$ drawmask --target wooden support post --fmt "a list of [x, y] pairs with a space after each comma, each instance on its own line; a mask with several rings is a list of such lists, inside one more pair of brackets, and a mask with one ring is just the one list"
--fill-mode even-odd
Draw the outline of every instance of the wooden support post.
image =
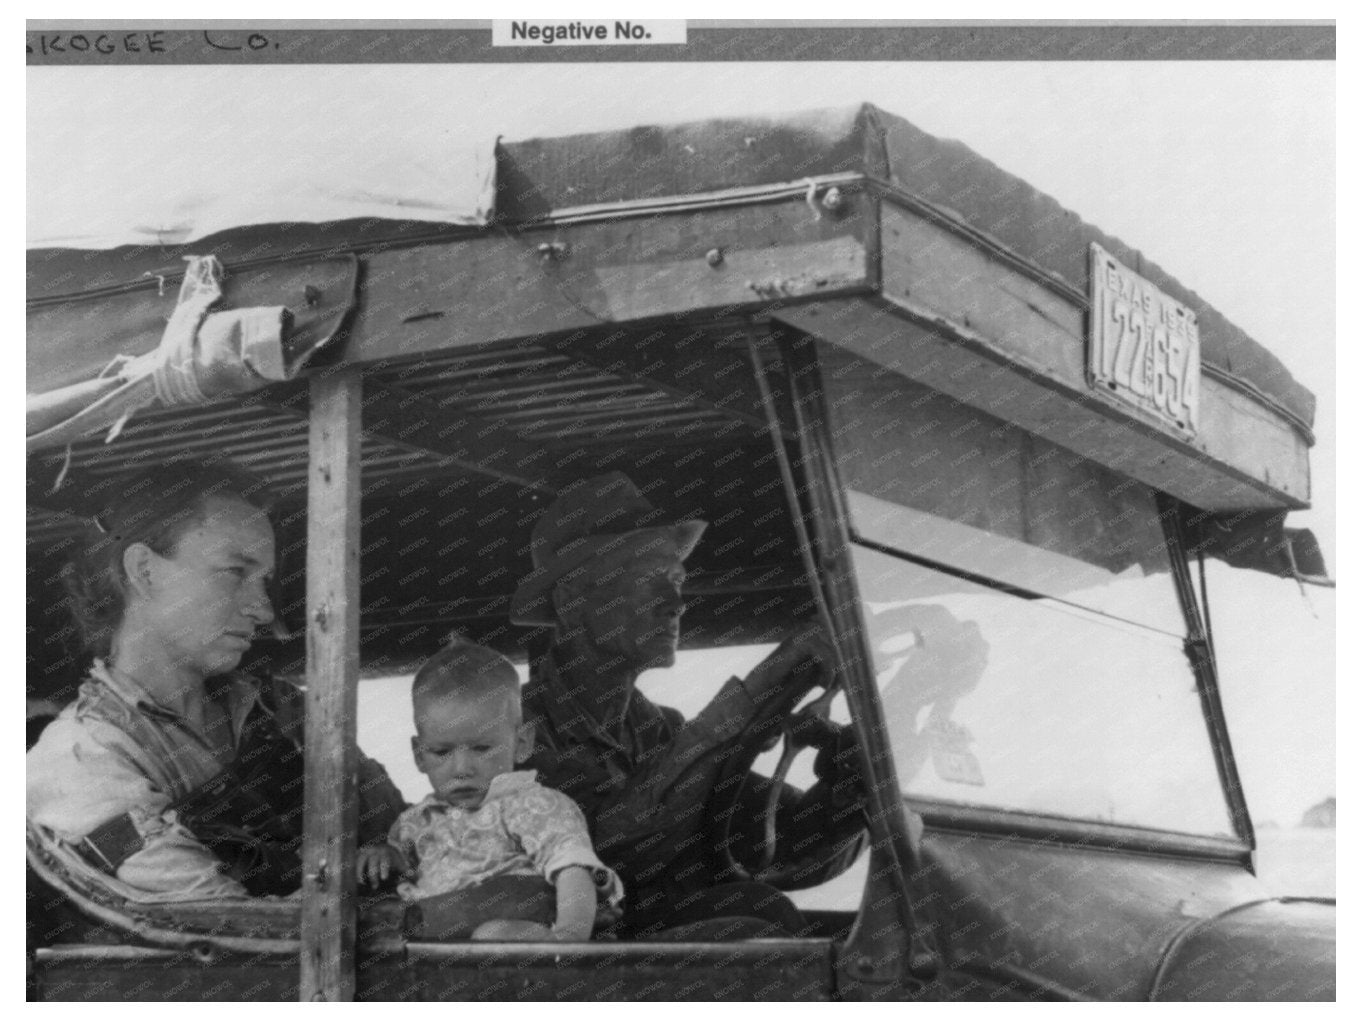
[[354, 999], [356, 914], [354, 865], [357, 816], [356, 787], [356, 714], [358, 682], [361, 380], [357, 369], [318, 375], [312, 378], [308, 482], [306, 751], [300, 994], [302, 1000], [350, 1001]]

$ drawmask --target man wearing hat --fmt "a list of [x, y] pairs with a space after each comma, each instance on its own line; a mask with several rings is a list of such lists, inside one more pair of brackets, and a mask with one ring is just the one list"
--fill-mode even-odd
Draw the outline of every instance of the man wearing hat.
[[[566, 487], [536, 522], [531, 543], [533, 570], [518, 585], [510, 613], [515, 623], [553, 626], [552, 644], [536, 661], [523, 694], [525, 717], [536, 725], [536, 750], [524, 766], [538, 770], [540, 781], [573, 797], [588, 818], [597, 854], [624, 879], [627, 907], [620, 934], [635, 937], [724, 918], [739, 922], [720, 930], [736, 936], [796, 934], [805, 924], [791, 902], [774, 888], [756, 881], [734, 881], [719, 846], [725, 828], [715, 820], [711, 795], [728, 757], [751, 727], [790, 705], [781, 695], [794, 674], [806, 688], [815, 669], [830, 677], [831, 656], [825, 638], [810, 630], [784, 643], [744, 679], [733, 679], [689, 722], [677, 710], [656, 706], [634, 688], [641, 672], [674, 665], [682, 611], [683, 564], [707, 527], [704, 521], [669, 522], [622, 473], [615, 472]], [[820, 883], [849, 867], [863, 845], [858, 776], [849, 732], [839, 732], [837, 754], [820, 755], [814, 770], [820, 781], [806, 793], [788, 787], [780, 793], [776, 866], [801, 887]], [[732, 830], [735, 849], [755, 846], [771, 781], [753, 776], [745, 787]]]

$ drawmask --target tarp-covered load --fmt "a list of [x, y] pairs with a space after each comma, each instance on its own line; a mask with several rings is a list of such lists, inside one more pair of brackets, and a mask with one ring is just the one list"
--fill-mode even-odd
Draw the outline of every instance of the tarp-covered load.
[[[1087, 287], [1089, 243], [1096, 242], [1197, 313], [1201, 329], [1203, 365], [1252, 389], [1307, 430], [1313, 424], [1314, 396], [1294, 380], [1278, 358], [1139, 252], [1087, 223], [1032, 186], [958, 142], [933, 137], [901, 118], [865, 104], [857, 109], [824, 110], [785, 118], [719, 120], [524, 142], [502, 147], [498, 170], [498, 214], [509, 219], [526, 219], [559, 209], [709, 191], [850, 172], [881, 180], [952, 215], [1082, 293]], [[600, 166], [629, 166], [629, 174], [599, 174]]]
[[[55, 181], [29, 180], [29, 300], [123, 284], [176, 266], [185, 255], [212, 252], [227, 266], [242, 259], [366, 245], [486, 224], [493, 217], [504, 225], [533, 221], [558, 211], [807, 179], [825, 174], [856, 173], [885, 182], [950, 214], [1079, 291], [1086, 290], [1088, 245], [1095, 241], [1197, 313], [1201, 329], [1203, 365], [1309, 432], [1315, 400], [1275, 356], [1139, 252], [1089, 225], [1048, 197], [957, 142], [934, 138], [896, 116], [865, 106], [771, 119], [718, 120], [522, 142], [499, 147], [494, 170], [488, 141], [466, 140], [451, 128], [423, 134], [399, 151], [379, 152], [361, 139], [334, 140], [325, 153], [348, 146], [348, 156], [301, 163], [299, 153], [283, 145], [263, 158], [257, 149], [245, 148], [250, 174], [243, 178], [242, 163], [221, 171], [191, 125], [172, 136], [182, 157], [162, 169], [155, 159], [102, 165], [97, 175], [68, 174]], [[309, 165], [317, 175], [304, 186], [298, 177]], [[278, 166], [278, 181], [270, 187], [268, 169]], [[118, 247], [102, 255], [81, 249]], [[145, 176], [157, 169], [154, 188]], [[629, 173], [601, 171], [626, 166]]]
[[[246, 176], [202, 157], [224, 142], [208, 125], [176, 125], [170, 136], [185, 152], [161, 169], [150, 156], [110, 166], [87, 196], [76, 185], [90, 174], [31, 184], [28, 263], [29, 405], [40, 413], [29, 449], [51, 448], [88, 422], [86, 444], [120, 420], [88, 416], [52, 394], [104, 396], [130, 368], [163, 366], [185, 268], [210, 258], [223, 269], [222, 294], [204, 317], [261, 308], [277, 325], [280, 373], [239, 372], [251, 386], [286, 379], [327, 342], [340, 362], [396, 364], [442, 352], [639, 319], [753, 311], [782, 315], [801, 330], [815, 327], [776, 310], [824, 307], [823, 324], [849, 310], [887, 324], [896, 370], [912, 376], [921, 362], [909, 338], [937, 330], [958, 357], [984, 357], [1058, 394], [1074, 417], [1054, 440], [1207, 511], [1272, 510], [1274, 551], [1286, 510], [1307, 505], [1313, 398], [1271, 354], [1158, 266], [957, 142], [939, 140], [872, 106], [776, 118], [727, 119], [499, 144], [463, 139], [447, 122], [383, 153], [368, 140], [322, 130], [323, 145], [288, 141], [269, 151], [258, 134], [241, 152]], [[1190, 441], [1107, 408], [1095, 416], [1081, 367], [1091, 245], [1096, 244], [1196, 314], [1201, 340], [1207, 427]], [[165, 188], [165, 217], [158, 219], [119, 193], [156, 203], [139, 176], [156, 171]], [[905, 287], [938, 286], [955, 287], [935, 306], [904, 306]], [[225, 196], [196, 206], [232, 213], [177, 220], [183, 193]], [[954, 265], [929, 265], [946, 250], [965, 252], [977, 276], [956, 278]], [[316, 204], [286, 183], [302, 172], [330, 199]], [[59, 434], [50, 432], [53, 405], [81, 416]], [[155, 371], [143, 374], [137, 401], [166, 407], [165, 395], [145, 388]], [[1037, 424], [1000, 407], [993, 412], [1045, 436], [1047, 410]], [[245, 186], [279, 164], [279, 190]], [[832, 343], [870, 343], [850, 325]], [[918, 381], [955, 397], [947, 381], [918, 375]], [[235, 383], [203, 396], [210, 401], [243, 389]], [[1269, 570], [1296, 573], [1276, 552]], [[347, 204], [346, 195], [374, 197], [376, 205]], [[142, 436], [140, 450], [173, 443]], [[916, 239], [891, 234], [906, 223]], [[190, 142], [207, 130], [207, 148]]]

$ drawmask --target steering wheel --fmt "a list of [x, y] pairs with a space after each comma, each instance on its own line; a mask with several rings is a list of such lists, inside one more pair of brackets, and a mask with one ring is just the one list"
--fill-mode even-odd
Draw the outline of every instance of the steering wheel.
[[[720, 827], [718, 850], [721, 863], [740, 879], [759, 881], [780, 888], [797, 881], [803, 864], [797, 862], [774, 868], [777, 846], [777, 819], [780, 797], [790, 766], [803, 748], [826, 749], [835, 744], [840, 728], [829, 720], [829, 711], [839, 687], [835, 678], [818, 698], [792, 715], [793, 708], [817, 682], [813, 678], [786, 687], [746, 730], [715, 784], [713, 804]], [[754, 862], [743, 864], [733, 853], [735, 816], [740, 812], [756, 758], [773, 748], [778, 741], [784, 743], [759, 819], [761, 837]]]

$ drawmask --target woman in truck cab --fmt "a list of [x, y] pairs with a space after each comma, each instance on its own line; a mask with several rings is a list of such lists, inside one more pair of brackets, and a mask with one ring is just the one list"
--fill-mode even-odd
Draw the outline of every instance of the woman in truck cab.
[[[723, 825], [713, 816], [712, 794], [726, 762], [747, 733], [790, 708], [783, 693], [821, 670], [826, 680], [832, 658], [823, 636], [808, 630], [783, 644], [744, 679], [731, 679], [696, 717], [686, 722], [676, 710], [656, 706], [634, 688], [643, 670], [674, 665], [678, 641], [684, 563], [707, 526], [702, 521], [666, 522], [626, 476], [614, 472], [565, 489], [534, 525], [531, 549], [534, 570], [518, 585], [510, 614], [516, 623], [554, 626], [552, 645], [536, 663], [523, 694], [526, 719], [536, 725], [536, 750], [524, 766], [538, 770], [540, 781], [573, 797], [586, 814], [598, 854], [624, 881], [626, 900], [621, 935], [635, 937], [726, 918], [720, 930], [738, 936], [798, 933], [805, 926], [786, 896], [758, 881], [733, 881], [722, 855]], [[792, 885], [812, 886], [845, 870], [864, 844], [858, 774], [851, 734], [838, 730], [814, 766], [819, 782], [806, 793], [788, 787], [780, 794], [777, 868], [798, 877]], [[733, 816], [732, 837], [737, 852], [757, 845], [770, 781], [752, 777]]]
[[[231, 469], [182, 462], [112, 481], [111, 496], [68, 567], [70, 604], [93, 663], [76, 699], [47, 727], [27, 758], [27, 814], [43, 832], [113, 878], [129, 899], [162, 901], [290, 893], [299, 886], [303, 765], [299, 744], [280, 724], [272, 688], [236, 669], [257, 633], [275, 620], [269, 586], [275, 567], [275, 539], [261, 482]], [[404, 803], [381, 767], [361, 756], [361, 835], [384, 832]]]

